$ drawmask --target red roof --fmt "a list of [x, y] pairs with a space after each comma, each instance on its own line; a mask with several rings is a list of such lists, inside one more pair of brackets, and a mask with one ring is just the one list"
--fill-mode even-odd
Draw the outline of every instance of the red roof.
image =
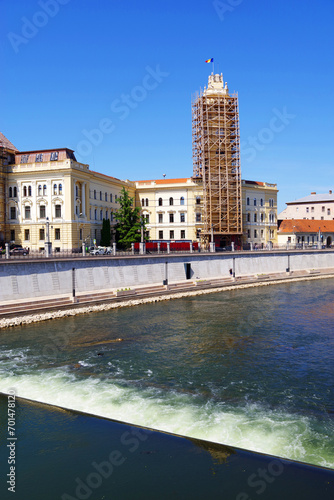
[[154, 182], [156, 184], [170, 184], [185, 183], [187, 182], [189, 178], [178, 178], [174, 179], [159, 179], [147, 180], [135, 181], [139, 184], [145, 184]]
[[244, 179], [244, 183], [254, 185], [264, 186], [264, 182], [253, 181], [245, 180]]
[[279, 233], [315, 233], [319, 231], [319, 227], [322, 233], [334, 232], [334, 220], [318, 220], [296, 219], [287, 219], [282, 221], [279, 229]]

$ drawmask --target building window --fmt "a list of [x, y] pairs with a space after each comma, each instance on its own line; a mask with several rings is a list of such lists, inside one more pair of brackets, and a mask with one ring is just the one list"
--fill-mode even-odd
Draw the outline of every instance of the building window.
[[95, 209], [94, 212], [94, 217], [96, 221], [97, 219], [97, 209]]
[[269, 199], [269, 207], [272, 208], [274, 207], [274, 199]]
[[59, 193], [57, 194], [62, 195], [62, 184], [59, 184]]
[[108, 210], [106, 210], [105, 215], [105, 219], [108, 220]]
[[107, 203], [108, 199], [108, 195], [106, 191], [105, 193], [105, 200]]
[[21, 155], [21, 163], [28, 163], [29, 155]]
[[141, 202], [142, 208], [145, 204], [145, 202], [144, 198], [142, 198]]
[[196, 203], [198, 206], [201, 202], [201, 198], [202, 197], [198, 196], [196, 198]]
[[42, 162], [43, 160], [43, 154], [41, 153], [37, 154], [36, 155], [35, 162]]
[[100, 201], [102, 201], [102, 191], [100, 191]]
[[325, 206], [322, 206], [322, 212], [325, 212]]
[[112, 211], [110, 214], [110, 220], [112, 223], [114, 219], [114, 215]]
[[170, 197], [169, 201], [169, 205], [172, 206], [173, 204], [173, 197]]
[[94, 199], [96, 199], [96, 190], [94, 190]]
[[262, 228], [261, 230], [261, 237], [262, 239], [264, 235], [264, 231]]
[[185, 213], [180, 213], [180, 222], [183, 223], [185, 222]]
[[331, 213], [331, 211], [329, 207], [327, 210], [327, 215], [330, 215]]
[[23, 196], [26, 197], [27, 195], [27, 188], [25, 185], [23, 188]]
[[263, 200], [261, 197], [260, 202], [261, 208], [263, 205]]
[[158, 214], [158, 221], [159, 223], [163, 223], [163, 214]]
[[100, 210], [100, 220], [103, 220], [103, 212], [104, 211]]
[[58, 159], [58, 152], [52, 152], [50, 158], [51, 161], [57, 161]]
[[97, 229], [95, 229], [94, 233], [95, 241], [97, 238]]
[[25, 206], [25, 219], [31, 219], [31, 210], [30, 206]]
[[274, 238], [274, 230], [270, 230], [270, 238]]
[[264, 213], [262, 213], [261, 212], [260, 217], [261, 222], [264, 222]]
[[201, 222], [201, 214], [200, 213], [196, 213], [196, 222]]
[[42, 196], [42, 185], [38, 185], [38, 196]]
[[30, 239], [30, 231], [29, 229], [25, 229], [24, 232], [24, 237], [25, 241], [29, 241]]
[[170, 230], [170, 239], [174, 239], [174, 230]]
[[80, 228], [79, 233], [79, 240], [82, 240], [83, 239], [83, 235], [82, 237], [83, 234], [83, 232], [82, 228]]
[[115, 203], [117, 203], [118, 199], [118, 197], [116, 193], [115, 195]]
[[47, 193], [47, 185], [43, 185], [43, 195], [45, 196]]
[[55, 228], [55, 240], [60, 240], [60, 228]]
[[181, 230], [181, 239], [185, 239], [185, 230]]
[[15, 241], [15, 230], [11, 230], [10, 233], [10, 239], [11, 241]]
[[249, 207], [250, 203], [250, 199], [251, 198], [247, 197], [246, 203]]
[[169, 215], [169, 221], [170, 223], [174, 223], [174, 215], [175, 214], [171, 213]]
[[254, 233], [254, 238], [257, 238], [257, 231], [255, 228]]
[[149, 200], [147, 197], [145, 201], [146, 203], [145, 202], [146, 206], [149, 206]]
[[311, 212], [314, 212], [314, 207], [311, 207]]
[[150, 218], [149, 214], [145, 214], [144, 216], [144, 220], [146, 224], [149, 224], [149, 220]]
[[14, 186], [13, 191], [13, 197], [16, 198], [17, 196], [17, 188], [18, 187]]
[[247, 233], [247, 237], [250, 238], [250, 231], [248, 228]]
[[53, 187], [53, 194], [56, 195], [57, 195], [57, 184], [54, 184]]
[[114, 202], [113, 201], [113, 197], [111, 192], [110, 194], [110, 203]]
[[184, 197], [181, 197], [180, 200], [180, 205], [184, 205]]
[[57, 218], [61, 218], [61, 206], [62, 205], [58, 204], [56, 205], [55, 206], [55, 217]]
[[40, 205], [39, 208], [39, 218], [41, 219], [45, 219], [45, 205]]
[[257, 222], [257, 215], [258, 214], [254, 213], [254, 222]]
[[9, 187], [9, 198], [12, 198], [13, 196], [13, 194], [12, 187]]
[[161, 230], [159, 230], [159, 239], [162, 240], [163, 238], [163, 231]]
[[39, 231], [39, 240], [41, 241], [45, 240], [45, 232], [44, 228], [41, 228]]
[[321, 220], [324, 220], [324, 218], [325, 217], [321, 216]]
[[250, 222], [250, 213], [247, 213], [247, 222]]
[[16, 207], [10, 207], [10, 219], [16, 219]]
[[257, 204], [257, 200], [258, 199], [254, 198], [254, 206], [258, 205]]
[[162, 198], [159, 198], [158, 203], [159, 206], [162, 206], [163, 205], [163, 201]]

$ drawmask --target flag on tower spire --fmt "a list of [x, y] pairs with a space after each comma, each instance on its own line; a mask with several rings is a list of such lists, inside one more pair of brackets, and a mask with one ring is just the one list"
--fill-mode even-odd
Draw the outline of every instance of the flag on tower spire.
[[214, 61], [214, 58], [211, 58], [207, 60], [206, 59], [205, 63], [209, 63]]

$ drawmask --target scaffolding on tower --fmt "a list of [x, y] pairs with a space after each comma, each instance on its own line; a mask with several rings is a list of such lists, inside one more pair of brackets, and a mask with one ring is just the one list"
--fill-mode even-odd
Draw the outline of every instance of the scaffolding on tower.
[[226, 82], [224, 86], [222, 74], [209, 75], [208, 87], [194, 96], [192, 103], [192, 132], [193, 154], [193, 178], [202, 179], [203, 187], [203, 228], [200, 236], [205, 243], [212, 240], [223, 242], [223, 246], [240, 241], [242, 232], [241, 182], [238, 98], [237, 93], [230, 94]]

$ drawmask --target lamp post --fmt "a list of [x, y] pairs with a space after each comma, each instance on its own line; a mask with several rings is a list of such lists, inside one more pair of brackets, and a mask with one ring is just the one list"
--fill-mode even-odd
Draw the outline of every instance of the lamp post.
[[48, 257], [51, 255], [52, 251], [50, 239], [49, 224], [50, 224], [49, 219], [47, 216], [46, 221], [46, 231], [45, 252], [45, 256]]

